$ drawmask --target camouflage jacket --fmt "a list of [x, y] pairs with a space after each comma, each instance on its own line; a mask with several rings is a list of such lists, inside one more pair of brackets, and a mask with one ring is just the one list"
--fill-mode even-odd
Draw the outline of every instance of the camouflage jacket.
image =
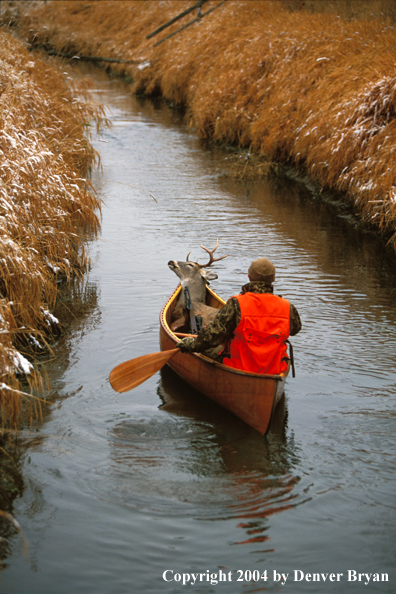
[[[241, 313], [239, 303], [237, 298], [231, 297], [216, 316], [214, 320], [208, 327], [201, 330], [196, 339], [190, 338], [186, 338], [182, 341], [185, 348], [188, 352], [202, 352], [207, 350], [227, 343], [234, 337], [234, 332], [241, 320]], [[247, 292], [258, 293], [273, 293], [273, 286], [262, 281], [251, 281], [242, 287], [241, 295]], [[290, 303], [290, 336], [296, 335], [301, 330], [302, 324], [297, 309]]]

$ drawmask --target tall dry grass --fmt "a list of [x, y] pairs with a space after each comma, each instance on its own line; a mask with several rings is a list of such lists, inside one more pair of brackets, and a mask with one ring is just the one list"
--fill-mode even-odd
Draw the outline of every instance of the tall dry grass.
[[48, 350], [48, 338], [59, 322], [50, 313], [55, 303], [59, 277], [66, 278], [83, 272], [89, 262], [84, 247], [86, 233], [95, 233], [99, 226], [98, 214], [101, 203], [88, 186], [85, 176], [97, 157], [85, 133], [93, 120], [99, 121], [102, 116], [101, 109], [91, 102], [85, 90], [66, 83], [62, 74], [29, 52], [9, 34], [0, 30], [0, 427], [17, 427], [25, 401], [31, 404], [30, 413], [38, 410], [37, 394], [42, 387], [42, 377], [29, 361], [33, 353], [42, 354]]
[[[107, 65], [118, 74], [133, 76], [135, 93], [161, 94], [169, 100], [187, 108], [190, 122], [202, 138], [249, 148], [260, 154], [291, 162], [302, 168], [323, 187], [341, 191], [361, 216], [391, 239], [396, 249], [396, 175], [395, 158], [396, 136], [396, 66], [395, 62], [396, 34], [390, 22], [375, 20], [366, 10], [367, 2], [359, 0], [364, 20], [341, 19], [336, 10], [323, 14], [299, 9], [306, 3], [295, 1], [228, 0], [208, 16], [155, 48], [154, 42], [190, 20], [189, 15], [150, 41], [145, 36], [190, 5], [192, 1], [93, 1], [58, 1], [37, 4], [19, 16], [20, 31], [32, 44], [64, 51], [136, 61], [135, 65]], [[204, 10], [216, 5], [216, 0], [209, 0]], [[389, 6], [387, 0], [378, 0], [378, 6]], [[333, 1], [332, 6], [341, 6], [342, 2]], [[343, 2], [345, 11], [351, 3]]]

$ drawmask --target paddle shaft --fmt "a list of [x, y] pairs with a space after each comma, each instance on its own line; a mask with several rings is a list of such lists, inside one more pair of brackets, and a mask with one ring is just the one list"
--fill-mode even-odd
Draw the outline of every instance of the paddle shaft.
[[118, 392], [125, 392], [131, 390], [145, 381], [159, 370], [177, 353], [181, 353], [180, 349], [176, 348], [170, 350], [153, 353], [137, 357], [122, 363], [115, 367], [111, 372], [109, 377], [112, 388]]

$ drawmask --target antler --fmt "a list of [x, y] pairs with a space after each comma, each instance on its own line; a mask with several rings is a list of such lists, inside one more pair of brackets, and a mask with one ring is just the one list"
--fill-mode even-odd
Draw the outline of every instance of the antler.
[[211, 250], [205, 247], [201, 244], [201, 247], [209, 254], [210, 258], [209, 262], [206, 264], [198, 264], [199, 268], [204, 268], [209, 266], [213, 263], [217, 261], [221, 260], [227, 257], [227, 255], [218, 258], [214, 258], [213, 255], [218, 246], [219, 241], [217, 238], [217, 242], [215, 247]]

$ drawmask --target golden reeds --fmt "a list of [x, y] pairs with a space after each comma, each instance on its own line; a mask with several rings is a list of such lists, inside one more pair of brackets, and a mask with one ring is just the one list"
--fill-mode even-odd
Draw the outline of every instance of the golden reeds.
[[[131, 1], [71, 2], [59, 1], [39, 3], [19, 16], [20, 32], [33, 44], [62, 51], [131, 60], [136, 64], [105, 65], [108, 69], [133, 78], [135, 93], [159, 94], [187, 108], [190, 121], [202, 138], [245, 147], [279, 160], [287, 160], [306, 170], [321, 186], [341, 191], [363, 217], [392, 238], [396, 249], [396, 175], [395, 158], [396, 136], [396, 68], [395, 64], [396, 34], [392, 24], [373, 19], [366, 1], [359, 1], [361, 14], [370, 19], [346, 20], [336, 14], [342, 4], [346, 15], [350, 4], [335, 1], [318, 3], [331, 11], [325, 14], [299, 10], [305, 3], [294, 1], [228, 0], [202, 20], [154, 48], [154, 43], [190, 20], [188, 16], [149, 41], [145, 36], [191, 5], [192, 1]], [[381, 0], [380, 5], [392, 13], [389, 2]], [[211, 0], [205, 6], [205, 10], [218, 3]]]
[[30, 412], [39, 410], [39, 400], [29, 395], [25, 386], [33, 393], [42, 385], [42, 379], [26, 357], [33, 352], [44, 353], [47, 349], [47, 338], [59, 322], [50, 313], [57, 296], [57, 280], [60, 276], [67, 278], [83, 271], [87, 264], [87, 258], [84, 252], [85, 233], [95, 233], [99, 226], [98, 211], [101, 202], [89, 189], [85, 176], [97, 157], [87, 138], [86, 130], [92, 120], [102, 118], [100, 108], [85, 98], [83, 89], [66, 83], [63, 76], [53, 68], [24, 49], [22, 45], [4, 31], [0, 31], [0, 427], [16, 427], [21, 414], [23, 401], [30, 401]]

